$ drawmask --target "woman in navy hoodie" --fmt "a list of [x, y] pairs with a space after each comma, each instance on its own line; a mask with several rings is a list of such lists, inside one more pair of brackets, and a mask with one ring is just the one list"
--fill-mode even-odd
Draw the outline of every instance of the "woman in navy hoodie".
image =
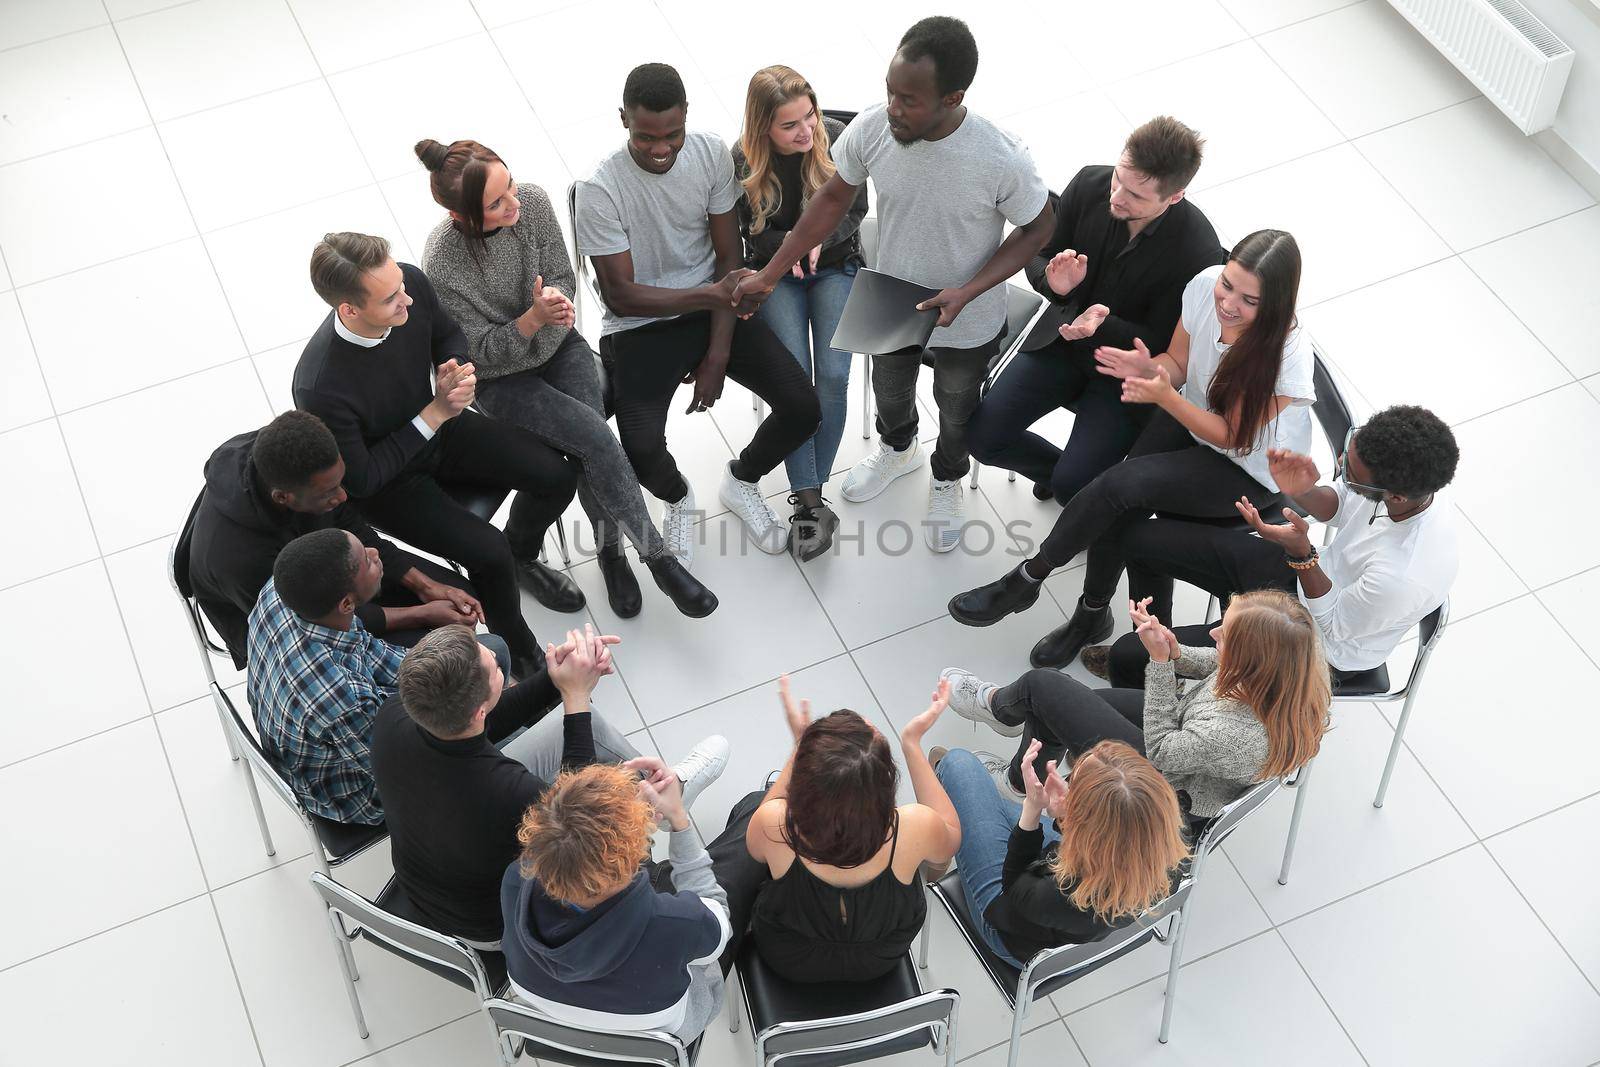
[[[641, 757], [621, 766], [595, 765], [562, 774], [525, 816], [518, 833], [523, 852], [507, 869], [501, 888], [504, 933], [502, 947], [515, 996], [542, 1012], [563, 1021], [610, 1030], [665, 1030], [690, 1043], [718, 1013], [725, 995], [719, 957], [746, 923], [750, 903], [766, 871], [743, 853], [745, 826], [763, 794], [756, 792], [735, 808], [728, 830], [711, 846], [719, 855], [717, 867], [691, 827], [676, 776], [655, 757]], [[653, 832], [663, 817], [670, 829], [671, 891], [658, 891], [641, 865], [650, 853]], [[735, 898], [732, 908], [720, 879], [729, 885]]]

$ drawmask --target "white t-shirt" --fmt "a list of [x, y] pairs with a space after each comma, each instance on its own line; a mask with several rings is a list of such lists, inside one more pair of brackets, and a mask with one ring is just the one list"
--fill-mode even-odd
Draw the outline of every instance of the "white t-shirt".
[[[648, 173], [633, 160], [626, 144], [602, 161], [589, 179], [579, 182], [574, 226], [578, 254], [592, 257], [630, 251], [636, 282], [666, 289], [689, 289], [714, 281], [716, 264], [708, 216], [732, 212], [743, 189], [735, 179], [731, 156], [724, 142], [713, 134], [691, 130], [672, 168], [664, 174]], [[611, 334], [671, 317], [621, 317], [606, 308], [601, 334]]]
[[[1315, 598], [1300, 597], [1320, 627], [1328, 662], [1341, 672], [1368, 670], [1380, 665], [1420, 619], [1443, 603], [1454, 581], [1459, 565], [1458, 524], [1455, 509], [1441, 493], [1427, 509], [1398, 523], [1386, 518], [1386, 508], [1360, 496], [1341, 481], [1334, 486], [1339, 498], [1338, 509], [1328, 524], [1338, 530], [1331, 543], [1320, 551], [1320, 568], [1333, 584], [1328, 594]], [[1375, 506], [1379, 517], [1369, 525]]]
[[[968, 109], [959, 128], [943, 139], [902, 145], [889, 133], [884, 103], [861, 112], [834, 144], [832, 154], [841, 179], [858, 187], [870, 177], [877, 195], [878, 239], [877, 271], [938, 290], [967, 284], [1000, 247], [1006, 220], [1019, 227], [1035, 220], [1047, 202], [1048, 192], [1025, 145], [1016, 137]], [[970, 301], [949, 327], [935, 329], [927, 346], [970, 350], [993, 340], [1005, 327], [1007, 302], [1003, 285], [998, 285]]]
[[[1286, 339], [1273, 395], [1293, 397], [1292, 403], [1260, 429], [1252, 448], [1246, 452], [1217, 447], [1196, 437], [1196, 441], [1226, 455], [1264, 487], [1276, 491], [1278, 487], [1270, 475], [1267, 448], [1276, 447], [1308, 454], [1312, 438], [1311, 407], [1315, 399], [1313, 348], [1297, 326]], [[1221, 329], [1214, 301], [1214, 286], [1224, 267], [1216, 264], [1203, 270], [1190, 281], [1183, 292], [1181, 321], [1190, 338], [1187, 374], [1181, 395], [1195, 406], [1219, 415], [1209, 405], [1206, 393], [1230, 345], [1220, 342]]]

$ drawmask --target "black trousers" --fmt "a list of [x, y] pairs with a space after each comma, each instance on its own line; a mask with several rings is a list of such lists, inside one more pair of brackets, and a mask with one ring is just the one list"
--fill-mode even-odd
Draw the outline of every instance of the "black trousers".
[[[1165, 412], [1156, 410], [1126, 459], [1103, 473], [1070, 500], [1041, 546], [1040, 555], [1055, 568], [1065, 566], [1077, 553], [1088, 550], [1084, 595], [1104, 600], [1113, 596], [1125, 565], [1122, 541], [1129, 528], [1157, 512], [1240, 525], [1234, 501], [1246, 495], [1263, 510], [1276, 505], [1282, 497], [1261, 485], [1228, 457], [1195, 442], [1187, 429]], [[1144, 595], [1133, 581], [1135, 597]]]
[[[418, 548], [462, 564], [475, 587], [490, 630], [506, 640], [514, 658], [538, 655], [539, 646], [522, 615], [515, 575], [515, 558], [537, 557], [546, 531], [573, 499], [579, 472], [557, 452], [523, 429], [468, 410], [447, 422], [411, 464], [377, 493], [359, 502], [361, 509], [375, 525]], [[505, 533], [451, 499], [440, 483], [512, 489], [516, 492]]]
[[[612, 383], [614, 412], [623, 449], [641, 484], [660, 500], [677, 501], [688, 487], [667, 446], [665, 432], [671, 405], [684, 377], [702, 363], [710, 341], [711, 313], [699, 312], [603, 336], [600, 351]], [[736, 478], [753, 483], [778, 466], [786, 456], [815, 433], [822, 415], [815, 388], [792, 354], [764, 323], [755, 318], [735, 322], [726, 377], [751, 390], [766, 403], [770, 411], [732, 465]]]
[[[731, 808], [725, 828], [707, 847], [716, 879], [727, 895], [732, 936], [718, 962], [724, 977], [731, 970], [749, 926], [756, 899], [763, 884], [770, 879], [770, 871], [765, 863], [755, 860], [749, 855], [745, 842], [749, 822], [765, 797], [766, 789], [759, 789], [746, 795]], [[675, 892], [671, 879], [671, 862], [654, 863], [650, 881], [659, 892]]]
[[[404, 553], [410, 564], [436, 582], [464, 590], [477, 597], [476, 591], [468, 581], [452, 569], [409, 553]], [[375, 600], [378, 606], [398, 608], [419, 606], [422, 602], [414, 592], [399, 582], [399, 575], [391, 576], [386, 574], [383, 586]], [[386, 642], [410, 649], [429, 632], [427, 627], [386, 631], [380, 635]]]
[[[1122, 741], [1144, 755], [1142, 673], [1139, 688], [1091, 688], [1054, 669], [1033, 669], [995, 693], [992, 709], [1000, 721], [1025, 727], [1008, 772], [1013, 788], [1022, 792], [1021, 767], [1027, 750], [1036, 737], [1042, 744], [1035, 765], [1036, 772], [1043, 781], [1050, 760], [1059, 762], [1076, 757], [1105, 740]], [[1181, 790], [1177, 795], [1186, 819], [1189, 839], [1193, 841], [1208, 820], [1189, 815], [1189, 797]]]
[[1298, 587], [1294, 571], [1287, 566], [1282, 548], [1252, 534], [1245, 526], [1224, 526], [1167, 518], [1149, 518], [1126, 526], [1120, 536], [1120, 550], [1130, 574], [1130, 590], [1154, 598], [1150, 610], [1166, 624], [1172, 625], [1173, 580], [1183, 581], [1213, 595], [1224, 607], [1235, 593], [1275, 587], [1293, 595]]
[[[968, 439], [973, 456], [985, 464], [1011, 470], [1037, 484], [1050, 487], [1056, 500], [1063, 505], [1101, 474], [1126, 456], [1151, 415], [1148, 406], [1122, 403], [1120, 380], [1097, 373], [1093, 353], [1097, 343], [1092, 338], [1070, 343], [1059, 338], [1040, 350], [1018, 353], [984, 397], [968, 425]], [[1076, 413], [1066, 446], [1061, 448], [1028, 429], [1034, 422], [1061, 407]]]
[[933, 478], [949, 482], [964, 477], [970, 469], [970, 420], [978, 405], [982, 386], [993, 358], [998, 354], [1002, 333], [984, 344], [966, 350], [932, 346], [925, 350], [879, 355], [872, 358], [871, 379], [876, 409], [876, 427], [883, 442], [899, 452], [910, 448], [917, 435], [918, 419], [916, 388], [925, 353], [933, 359], [933, 391], [939, 418], [939, 436], [929, 464]]
[[1001, 722], [1025, 727], [1009, 771], [1013, 787], [1022, 790], [1021, 768], [1023, 759], [1034, 738], [1042, 743], [1035, 767], [1042, 781], [1048, 761], [1062, 761], [1067, 754], [1076, 755], [1104, 740], [1124, 741], [1142, 754], [1145, 750], [1142, 730], [1144, 693], [1140, 690], [1114, 688], [1093, 690], [1057, 670], [1040, 668], [1028, 671], [1012, 683], [999, 689], [993, 697], [992, 711]]

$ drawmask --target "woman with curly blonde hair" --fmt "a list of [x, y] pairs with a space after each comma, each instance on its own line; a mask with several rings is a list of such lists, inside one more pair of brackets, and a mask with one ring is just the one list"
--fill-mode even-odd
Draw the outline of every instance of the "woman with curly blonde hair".
[[[557, 1019], [616, 1030], [665, 1030], [691, 1042], [715, 1016], [723, 1002], [723, 979], [766, 869], [749, 858], [743, 847], [746, 827], [763, 794], [756, 791], [735, 807], [728, 829], [708, 848], [699, 843], [686, 811], [679, 776], [656, 757], [640, 757], [621, 765], [594, 765], [563, 773], [525, 814], [518, 833], [522, 853], [506, 870], [500, 889], [504, 928], [501, 944], [515, 997]], [[670, 882], [658, 888], [645, 865], [658, 824], [664, 820], [669, 831]]]
[[[865, 182], [837, 227], [781, 280], [757, 313], [800, 363], [815, 385], [823, 415], [816, 433], [786, 458], [793, 510], [789, 547], [795, 556], [805, 562], [828, 551], [839, 520], [820, 493], [830, 476], [846, 423], [851, 354], [830, 347], [857, 269], [864, 264], [858, 232], [868, 207]], [[814, 193], [836, 174], [829, 146], [845, 130], [844, 123], [822, 115], [814, 89], [799, 73], [784, 65], [773, 65], [755, 72], [749, 83], [741, 137], [732, 150], [735, 172], [744, 190], [736, 207], [745, 249], [745, 266], [760, 270], [782, 244]]]
[[1029, 742], [1037, 737], [1043, 748], [1034, 758], [1039, 763], [1084, 751], [1103, 739], [1121, 740], [1145, 754], [1176, 788], [1190, 821], [1199, 826], [1255, 783], [1293, 773], [1317, 754], [1331, 708], [1331, 682], [1317, 625], [1299, 600], [1273, 588], [1235, 596], [1223, 621], [1210, 631], [1216, 648], [1181, 645], [1171, 631], [1147, 611], [1149, 600], [1128, 605], [1137, 635], [1149, 653], [1144, 689], [1091, 689], [1056, 670], [1035, 669], [1003, 688], [956, 667], [942, 672], [951, 682], [950, 709], [1008, 736], [1022, 736], [1010, 769], [1011, 784], [1019, 787]]
[[999, 794], [978, 756], [961, 749], [942, 755], [935, 769], [961, 819], [962, 839], [957, 855], [958, 872], [983, 940], [1001, 957], [1019, 968], [1038, 951], [1094, 941], [1158, 904], [1171, 892], [1179, 863], [1188, 855], [1177, 797], [1169, 781], [1143, 756], [1121, 741], [1103, 741], [1077, 756], [1069, 783], [1058, 776], [1054, 759], [1045, 764], [1043, 777], [1034, 769], [1041, 742], [1034, 740], [1023, 765], [1024, 800], [1019, 804]]

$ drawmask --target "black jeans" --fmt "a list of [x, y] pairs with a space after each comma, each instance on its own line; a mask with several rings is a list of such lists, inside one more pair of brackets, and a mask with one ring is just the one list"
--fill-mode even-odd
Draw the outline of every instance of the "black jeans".
[[[682, 379], [704, 360], [710, 339], [711, 313], [699, 312], [603, 336], [600, 351], [612, 380], [614, 409], [621, 443], [641, 486], [661, 500], [677, 501], [688, 487], [667, 447], [665, 434], [669, 410]], [[814, 386], [786, 347], [761, 320], [735, 320], [726, 377], [751, 390], [768, 405], [769, 412], [731, 468], [739, 479], [753, 483], [782, 463], [785, 457], [814, 434], [820, 421], [820, 407]]]
[[1042, 744], [1035, 766], [1042, 781], [1048, 761], [1062, 761], [1066, 755], [1076, 756], [1104, 740], [1124, 741], [1143, 755], [1144, 745], [1142, 726], [1145, 694], [1140, 690], [1114, 688], [1093, 690], [1057, 670], [1040, 668], [1031, 670], [993, 695], [992, 711], [1000, 722], [1025, 727], [1008, 773], [1014, 788], [1022, 790], [1021, 766], [1028, 748], [1036, 737]]
[[1124, 567], [1122, 539], [1127, 530], [1155, 512], [1240, 524], [1234, 502], [1245, 495], [1264, 510], [1282, 500], [1224, 455], [1194, 441], [1189, 432], [1171, 416], [1158, 409], [1136, 441], [1128, 458], [1101, 474], [1066, 505], [1038, 553], [1055, 569], [1064, 566], [1081, 551], [1089, 550], [1084, 586], [1084, 596], [1105, 600], [1113, 596]]
[[[1113, 643], [1109, 656], [1109, 681], [1113, 687], [1126, 690], [1143, 690], [1145, 683], [1145, 669], [1149, 662], [1149, 654], [1135, 633], [1127, 633]], [[1181, 644], [1193, 647], [1212, 647], [1215, 643], [1210, 633], [1217, 624], [1209, 623], [1172, 627], [1174, 635]]]
[[[442, 584], [462, 589], [476, 597], [476, 590], [454, 570], [409, 553], [404, 553], [410, 564], [429, 578]], [[386, 575], [383, 585], [375, 601], [381, 607], [413, 607], [423, 602], [414, 592], [400, 583], [398, 575]], [[386, 631], [380, 635], [386, 642], [410, 649], [429, 632], [429, 627]]]
[[1173, 579], [1184, 581], [1216, 597], [1224, 608], [1233, 594], [1272, 587], [1294, 595], [1298, 587], [1294, 571], [1286, 565], [1282, 548], [1253, 535], [1245, 526], [1225, 526], [1167, 518], [1152, 518], [1129, 524], [1120, 535], [1120, 549], [1130, 574], [1130, 591], [1154, 598], [1150, 611], [1168, 625], [1172, 624]]
[[[756, 899], [763, 884], [770, 879], [770, 871], [765, 863], [755, 860], [749, 855], [745, 842], [749, 822], [765, 797], [766, 789], [760, 789], [745, 795], [730, 811], [725, 829], [707, 847], [716, 879], [727, 895], [731, 937], [719, 960], [719, 966], [725, 978], [730, 971], [749, 926]], [[665, 861], [652, 866], [651, 882], [658, 891], [669, 893], [675, 892], [671, 879], [671, 862]]]
[[[468, 410], [447, 422], [408, 467], [375, 494], [359, 502], [373, 524], [416, 547], [463, 565], [476, 590], [490, 630], [506, 640], [514, 658], [538, 655], [539, 646], [523, 617], [515, 575], [515, 558], [536, 558], [546, 531], [574, 498], [578, 469], [525, 430]], [[452, 499], [439, 483], [514, 489], [516, 493], [505, 534]]]
[[[926, 350], [933, 359], [933, 390], [939, 417], [939, 436], [930, 463], [932, 477], [946, 482], [963, 478], [969, 470], [969, 421], [978, 405], [981, 388], [991, 362], [998, 353], [1001, 334], [983, 345], [968, 349], [933, 347]], [[876, 410], [876, 428], [883, 442], [898, 451], [906, 451], [916, 438], [918, 423], [916, 386], [922, 365], [923, 351], [873, 356], [871, 378]]]
[[[1052, 491], [1057, 502], [1064, 504], [1101, 474], [1126, 456], [1151, 414], [1147, 406], [1122, 403], [1120, 380], [1098, 374], [1092, 353], [1097, 344], [1092, 338], [1070, 343], [1060, 339], [1039, 350], [1018, 353], [983, 398], [967, 427], [972, 454], [980, 462], [1012, 471]], [[1037, 420], [1063, 406], [1076, 413], [1066, 445], [1062, 449], [1029, 429]]]

